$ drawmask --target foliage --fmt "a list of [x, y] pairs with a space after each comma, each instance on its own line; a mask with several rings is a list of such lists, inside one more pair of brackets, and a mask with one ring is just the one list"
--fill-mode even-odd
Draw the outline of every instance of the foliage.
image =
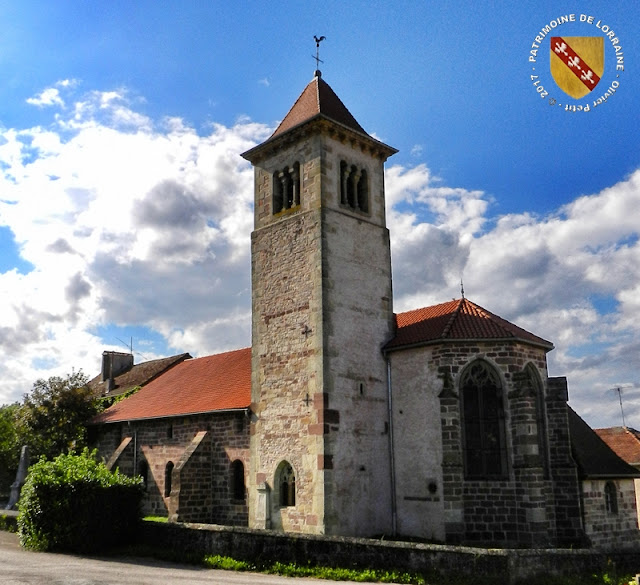
[[168, 523], [168, 517], [166, 516], [146, 516], [142, 519], [145, 521], [163, 523]]
[[[369, 582], [426, 585], [466, 585], [470, 582], [477, 583], [495, 583], [495, 578], [484, 577], [477, 575], [471, 579], [467, 576], [444, 575], [424, 575], [393, 570], [389, 571], [370, 569], [350, 569], [276, 562], [272, 563], [255, 563], [236, 560], [230, 557], [218, 555], [204, 557], [204, 565], [212, 569], [261, 572], [292, 577], [302, 577], [324, 579], [336, 581]], [[576, 575], [569, 577], [557, 576], [530, 578], [525, 581], [527, 585], [626, 585], [632, 580], [630, 576], [614, 576], [610, 573], [585, 576]]]
[[0, 509], [0, 531], [12, 532], [12, 533], [17, 531], [17, 521], [16, 517], [11, 515], [3, 514]]
[[136, 393], [140, 390], [141, 386], [136, 386], [123, 393], [113, 396], [107, 396], [101, 397], [96, 399], [96, 407], [99, 412], [105, 410], [113, 405], [118, 403]]
[[81, 370], [63, 377], [54, 376], [46, 380], [40, 379], [35, 382], [31, 393], [25, 395], [23, 403], [17, 414], [17, 433], [22, 443], [29, 446], [31, 459], [35, 460], [42, 456], [51, 459], [70, 450], [81, 451], [87, 444], [87, 431], [85, 425], [88, 420], [97, 413], [97, 406], [87, 385], [87, 377]]
[[56, 550], [80, 552], [97, 551], [116, 544], [121, 544], [133, 535], [140, 516], [140, 503], [143, 488], [141, 478], [131, 478], [119, 472], [110, 472], [97, 457], [97, 453], [84, 449], [79, 455], [63, 454], [50, 461], [43, 457], [31, 468], [21, 495], [19, 506], [18, 529], [21, 544], [25, 547], [36, 550]]
[[18, 467], [20, 452], [20, 442], [18, 436], [16, 425], [16, 419], [20, 404], [16, 403], [15, 404], [0, 406], [0, 494], [8, 494], [11, 486], [15, 478]]

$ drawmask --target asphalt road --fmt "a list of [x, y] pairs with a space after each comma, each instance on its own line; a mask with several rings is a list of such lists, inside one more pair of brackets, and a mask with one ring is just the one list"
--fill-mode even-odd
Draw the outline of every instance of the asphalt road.
[[172, 584], [209, 585], [213, 583], [223, 585], [229, 584], [266, 585], [302, 585], [306, 584], [323, 585], [337, 582], [312, 579], [295, 579], [269, 575], [213, 570], [169, 563], [141, 558], [88, 558], [69, 555], [30, 552], [21, 548], [16, 535], [0, 530], [0, 584], [23, 585], [156, 585]]

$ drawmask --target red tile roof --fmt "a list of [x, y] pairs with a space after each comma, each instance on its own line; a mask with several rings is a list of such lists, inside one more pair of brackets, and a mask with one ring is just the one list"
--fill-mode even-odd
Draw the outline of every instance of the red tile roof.
[[284, 133], [288, 130], [321, 114], [348, 127], [353, 130], [368, 135], [331, 88], [321, 77], [316, 76], [306, 87], [271, 137], [272, 138]]
[[640, 468], [640, 432], [632, 428], [626, 427], [612, 427], [608, 428], [594, 429], [598, 435], [615, 453], [629, 464]]
[[117, 396], [124, 393], [138, 386], [144, 386], [178, 363], [191, 358], [191, 354], [183, 353], [174, 356], [152, 360], [135, 365], [129, 369], [114, 377], [115, 386], [109, 391], [108, 389], [109, 385], [109, 381], [102, 381], [102, 374], [98, 375], [88, 382], [88, 385], [91, 390], [93, 395], [97, 397], [110, 396]]
[[141, 389], [136, 393], [106, 410], [91, 421], [95, 424], [167, 417], [234, 409], [248, 408], [251, 401], [251, 348], [247, 348], [210, 356], [183, 361]]
[[486, 340], [518, 340], [541, 346], [549, 350], [553, 348], [553, 344], [495, 315], [465, 298], [444, 303], [395, 315], [397, 328], [395, 337], [386, 344], [385, 350], [393, 350], [408, 346], [421, 345], [445, 341]]

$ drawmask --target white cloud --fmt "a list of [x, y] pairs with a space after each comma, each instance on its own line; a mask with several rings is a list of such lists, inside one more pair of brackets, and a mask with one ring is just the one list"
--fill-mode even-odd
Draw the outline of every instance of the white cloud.
[[238, 154], [266, 138], [271, 129], [245, 119], [231, 128], [216, 124], [202, 137], [177, 118], [155, 123], [132, 108], [126, 92], [92, 92], [81, 97], [49, 128], [8, 129], [1, 134], [0, 223], [11, 228], [23, 257], [36, 267], [26, 275], [13, 270], [0, 275], [1, 346], [5, 358], [0, 366], [0, 403], [20, 397], [37, 378], [82, 367], [92, 375], [104, 346], [95, 331], [106, 324], [149, 327], [165, 336], [175, 350], [202, 354], [247, 344], [250, 336], [246, 314], [249, 306], [249, 236], [252, 225], [252, 169]]
[[[13, 270], [0, 274], [0, 403], [20, 397], [38, 377], [69, 372], [75, 368], [95, 374], [106, 342], [97, 335], [101, 326], [147, 327], [166, 339], [168, 350], [203, 355], [250, 343], [250, 232], [252, 228], [253, 170], [238, 154], [266, 138], [272, 129], [242, 117], [231, 127], [215, 124], [202, 136], [178, 117], [155, 121], [136, 109], [127, 91], [91, 92], [76, 96], [77, 82], [59, 82], [51, 93], [37, 95], [35, 106], [72, 104], [56, 114], [50, 126], [4, 130], [0, 142], [0, 224], [11, 228], [23, 258], [36, 268], [26, 275]], [[484, 192], [448, 187], [423, 164], [410, 167], [392, 166], [387, 169], [386, 193], [392, 244], [395, 310], [405, 310], [458, 297], [462, 277], [469, 299], [555, 343], [558, 348], [549, 354], [551, 375], [568, 375], [572, 403], [591, 423], [618, 424], [619, 408], [609, 389], [615, 384], [625, 385], [629, 425], [640, 412], [638, 357], [640, 353], [640, 254], [636, 210], [640, 208], [640, 171], [599, 193], [581, 197], [546, 218], [525, 214], [491, 218], [492, 197]]]
[[[640, 169], [625, 180], [598, 193], [580, 198], [548, 217], [541, 218], [528, 214], [502, 216], [491, 230], [485, 230], [489, 198], [483, 193], [438, 187], [425, 166], [409, 168], [391, 167], [387, 173], [387, 192], [394, 207], [388, 213], [392, 242], [395, 304], [396, 310], [405, 310], [459, 296], [461, 277], [464, 281], [467, 296], [484, 307], [555, 343], [556, 349], [549, 354], [550, 374], [568, 376], [572, 403], [581, 412], [601, 425], [620, 424], [619, 411], [607, 392], [610, 387], [621, 384], [627, 388], [640, 389], [640, 323], [637, 318], [640, 301], [640, 246], [636, 209], [640, 209]], [[640, 391], [636, 397], [630, 391], [628, 410], [640, 416]]]
[[64, 102], [60, 96], [59, 90], [55, 88], [47, 88], [35, 97], [29, 98], [25, 101], [31, 105], [34, 105], [40, 107], [53, 106], [55, 105], [60, 106], [64, 106]]
[[54, 106], [65, 107], [65, 102], [61, 96], [60, 87], [64, 91], [70, 90], [74, 88], [78, 85], [78, 81], [73, 79], [66, 79], [58, 81], [54, 86], [45, 89], [37, 95], [26, 100], [27, 103], [41, 108]]

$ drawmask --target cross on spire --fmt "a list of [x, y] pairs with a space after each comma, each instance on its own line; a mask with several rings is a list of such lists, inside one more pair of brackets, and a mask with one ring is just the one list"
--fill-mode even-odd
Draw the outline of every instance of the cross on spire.
[[316, 67], [315, 76], [320, 78], [321, 74], [319, 68], [319, 63], [323, 62], [319, 57], [319, 51], [320, 43], [327, 38], [324, 36], [317, 37], [319, 36], [314, 35], [314, 39], [316, 44], [316, 53], [315, 57], [311, 56], [316, 60]]

